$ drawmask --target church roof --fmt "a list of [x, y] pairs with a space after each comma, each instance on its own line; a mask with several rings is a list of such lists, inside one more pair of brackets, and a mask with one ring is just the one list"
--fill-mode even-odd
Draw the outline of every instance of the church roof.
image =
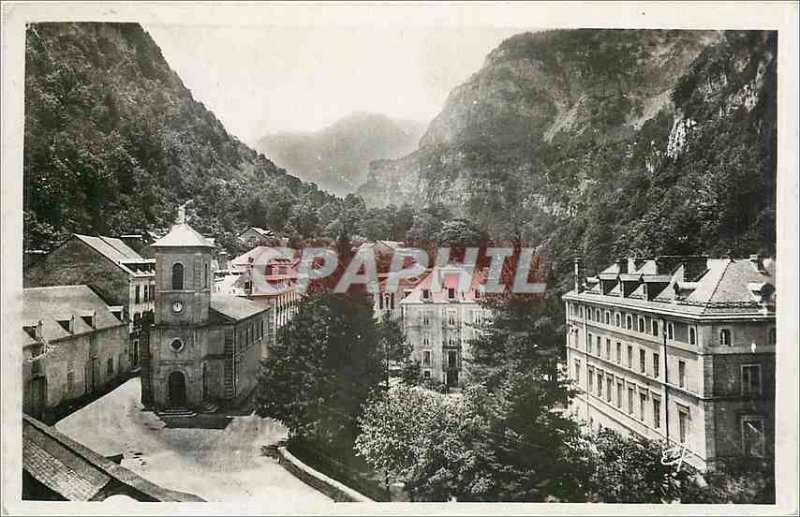
[[186, 223], [180, 223], [173, 226], [166, 235], [151, 245], [152, 248], [167, 247], [203, 247], [214, 248], [214, 245], [199, 233]]
[[217, 293], [213, 293], [211, 297], [211, 310], [228, 319], [235, 320], [242, 320], [268, 310], [268, 307], [263, 306], [243, 298], [231, 295]]

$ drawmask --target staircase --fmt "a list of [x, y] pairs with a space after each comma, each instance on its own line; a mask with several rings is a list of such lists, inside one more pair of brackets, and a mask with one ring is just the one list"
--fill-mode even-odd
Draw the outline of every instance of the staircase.
[[201, 412], [205, 414], [209, 414], [216, 413], [216, 412], [219, 408], [218, 404], [215, 403], [210, 401], [206, 401], [203, 405]]
[[234, 372], [234, 349], [233, 336], [231, 332], [231, 335], [226, 335], [225, 340], [224, 352], [225, 356], [224, 365], [224, 393], [225, 399], [230, 400], [235, 399]]
[[157, 415], [162, 418], [189, 418], [197, 416], [197, 413], [189, 409], [183, 408], [171, 408], [157, 411]]

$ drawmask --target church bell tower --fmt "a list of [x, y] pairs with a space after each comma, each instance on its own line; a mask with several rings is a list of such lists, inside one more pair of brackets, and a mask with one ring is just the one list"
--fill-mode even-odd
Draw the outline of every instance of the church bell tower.
[[203, 376], [205, 372], [204, 358], [208, 347], [208, 334], [209, 312], [213, 281], [211, 268], [213, 245], [184, 221], [181, 213], [179, 221], [165, 236], [150, 246], [154, 249], [156, 263], [155, 308], [147, 365], [143, 369], [143, 381], [142, 399], [145, 406], [159, 408], [188, 408], [200, 406], [203, 402]]

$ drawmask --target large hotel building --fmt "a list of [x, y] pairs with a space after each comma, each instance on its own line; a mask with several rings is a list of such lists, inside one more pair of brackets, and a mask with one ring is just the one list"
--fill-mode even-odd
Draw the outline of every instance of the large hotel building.
[[593, 277], [585, 278], [578, 260], [575, 264], [575, 288], [564, 296], [567, 314], [567, 365], [570, 377], [580, 388], [571, 408], [594, 429], [601, 426], [685, 446], [687, 462], [701, 469], [713, 468], [716, 462], [743, 457], [765, 458], [774, 456], [775, 376], [775, 261], [754, 255], [747, 259], [713, 259], [697, 256], [666, 256], [648, 260], [622, 259]]

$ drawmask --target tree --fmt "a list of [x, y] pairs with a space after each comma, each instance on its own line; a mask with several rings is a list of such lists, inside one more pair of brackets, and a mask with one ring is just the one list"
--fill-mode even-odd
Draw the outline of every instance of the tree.
[[638, 436], [624, 437], [612, 429], [603, 429], [590, 438], [594, 452], [592, 475], [589, 484], [590, 500], [611, 503], [667, 503], [677, 501], [683, 501], [686, 496], [693, 493], [697, 471], [684, 461], [679, 468], [674, 464], [663, 464], [664, 444]]
[[383, 370], [378, 350], [379, 334], [372, 316], [372, 307], [367, 298], [360, 294], [339, 295], [322, 292], [305, 297], [299, 304], [297, 313], [292, 320], [279, 330], [276, 343], [269, 347], [268, 357], [264, 360], [256, 396], [258, 415], [274, 417], [285, 424], [294, 438], [335, 446], [351, 444], [357, 433], [357, 418], [370, 392], [381, 382]]

